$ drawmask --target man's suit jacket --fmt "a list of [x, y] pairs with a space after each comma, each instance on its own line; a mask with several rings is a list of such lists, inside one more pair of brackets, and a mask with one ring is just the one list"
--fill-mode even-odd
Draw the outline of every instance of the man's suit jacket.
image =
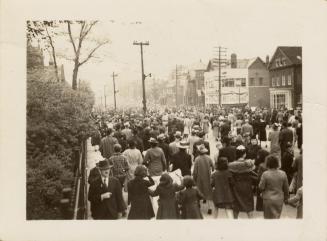
[[[118, 212], [123, 212], [126, 208], [122, 195], [122, 189], [119, 180], [113, 177], [109, 177], [109, 182], [108, 187], [102, 182], [102, 178], [99, 178], [90, 184], [88, 198], [92, 205], [92, 217], [95, 219], [118, 219]], [[111, 192], [111, 197], [107, 199], [101, 200], [101, 194], [105, 193], [107, 192]]]

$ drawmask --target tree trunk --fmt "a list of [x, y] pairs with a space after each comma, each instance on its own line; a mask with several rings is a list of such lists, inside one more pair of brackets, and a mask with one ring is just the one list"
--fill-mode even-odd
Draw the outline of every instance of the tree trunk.
[[73, 72], [72, 87], [73, 90], [77, 90], [77, 83], [78, 69], [79, 65], [78, 67], [78, 63], [75, 62], [75, 64]]

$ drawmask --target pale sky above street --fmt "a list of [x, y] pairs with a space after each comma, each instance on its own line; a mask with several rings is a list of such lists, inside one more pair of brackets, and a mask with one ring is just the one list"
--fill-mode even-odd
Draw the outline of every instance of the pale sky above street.
[[[148, 4], [146, 9], [140, 12], [140, 8], [125, 8], [116, 3], [108, 18], [101, 21], [93, 28], [92, 37], [109, 38], [111, 43], [100, 48], [96, 55], [101, 58], [101, 62], [88, 62], [80, 68], [79, 78], [90, 81], [92, 88], [98, 96], [103, 94], [103, 86], [107, 84], [112, 87], [111, 75], [114, 70], [118, 74], [117, 81], [117, 88], [122, 88], [126, 85], [132, 83], [141, 84], [140, 46], [133, 46], [133, 41], [149, 41], [150, 45], [144, 47], [144, 57], [145, 73], [152, 73], [156, 78], [167, 79], [176, 64], [188, 65], [202, 60], [205, 64], [215, 55], [214, 46], [220, 45], [227, 48], [227, 55], [228, 59], [231, 53], [236, 53], [238, 58], [253, 58], [258, 56], [265, 60], [266, 55], [272, 56], [277, 46], [301, 46], [303, 27], [302, 23], [304, 16], [303, 9], [298, 11], [293, 4], [284, 4], [279, 0], [277, 5], [269, 1], [258, 5], [240, 4], [236, 7], [227, 2], [201, 1], [180, 1], [172, 5], [159, 1], [152, 5]], [[67, 81], [71, 83], [72, 69], [72, 62], [64, 61]], [[65, 46], [72, 50], [69, 42], [58, 42], [59, 48]]]

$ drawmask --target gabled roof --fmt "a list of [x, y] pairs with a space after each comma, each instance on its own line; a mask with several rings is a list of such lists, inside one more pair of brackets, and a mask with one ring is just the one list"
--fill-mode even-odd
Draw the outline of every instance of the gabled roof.
[[278, 47], [290, 60], [293, 64], [302, 64], [302, 47], [298, 47], [292, 46], [293, 47], [287, 46], [282, 46]]
[[282, 52], [289, 60], [290, 61], [292, 65], [301, 65], [302, 63], [302, 47], [294, 46], [278, 46], [269, 64], [269, 69], [271, 68], [271, 64], [272, 64], [278, 51]]
[[254, 64], [258, 59], [265, 67], [266, 65], [266, 64], [260, 57], [257, 57], [253, 58], [249, 60], [247, 68], [250, 68], [252, 64]]

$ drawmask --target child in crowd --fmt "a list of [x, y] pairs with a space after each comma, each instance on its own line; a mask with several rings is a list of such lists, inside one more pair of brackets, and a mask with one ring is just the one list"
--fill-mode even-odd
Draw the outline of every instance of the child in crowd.
[[156, 189], [154, 191], [150, 191], [150, 195], [153, 196], [159, 196], [159, 198], [158, 202], [159, 206], [156, 217], [158, 219], [177, 219], [179, 218], [179, 214], [177, 202], [175, 192], [182, 190], [184, 187], [183, 185], [179, 185], [175, 183], [173, 183], [173, 180], [169, 174], [165, 173], [160, 177], [160, 182]]
[[214, 216], [216, 219], [218, 216], [218, 210], [219, 208], [224, 209], [228, 218], [233, 219], [233, 203], [234, 199], [232, 191], [233, 179], [232, 174], [229, 172], [228, 167], [228, 159], [225, 157], [221, 157], [216, 164], [216, 171], [212, 174], [211, 179], [211, 184], [214, 189], [213, 192], [213, 199], [215, 207], [215, 211]]
[[194, 179], [190, 176], [185, 176], [183, 180], [183, 185], [187, 188], [185, 189], [179, 193], [179, 197], [178, 199], [181, 206], [182, 213], [181, 218], [184, 219], [203, 219], [202, 213], [201, 213], [200, 209], [200, 205], [199, 201], [204, 198], [202, 194], [195, 186]]

